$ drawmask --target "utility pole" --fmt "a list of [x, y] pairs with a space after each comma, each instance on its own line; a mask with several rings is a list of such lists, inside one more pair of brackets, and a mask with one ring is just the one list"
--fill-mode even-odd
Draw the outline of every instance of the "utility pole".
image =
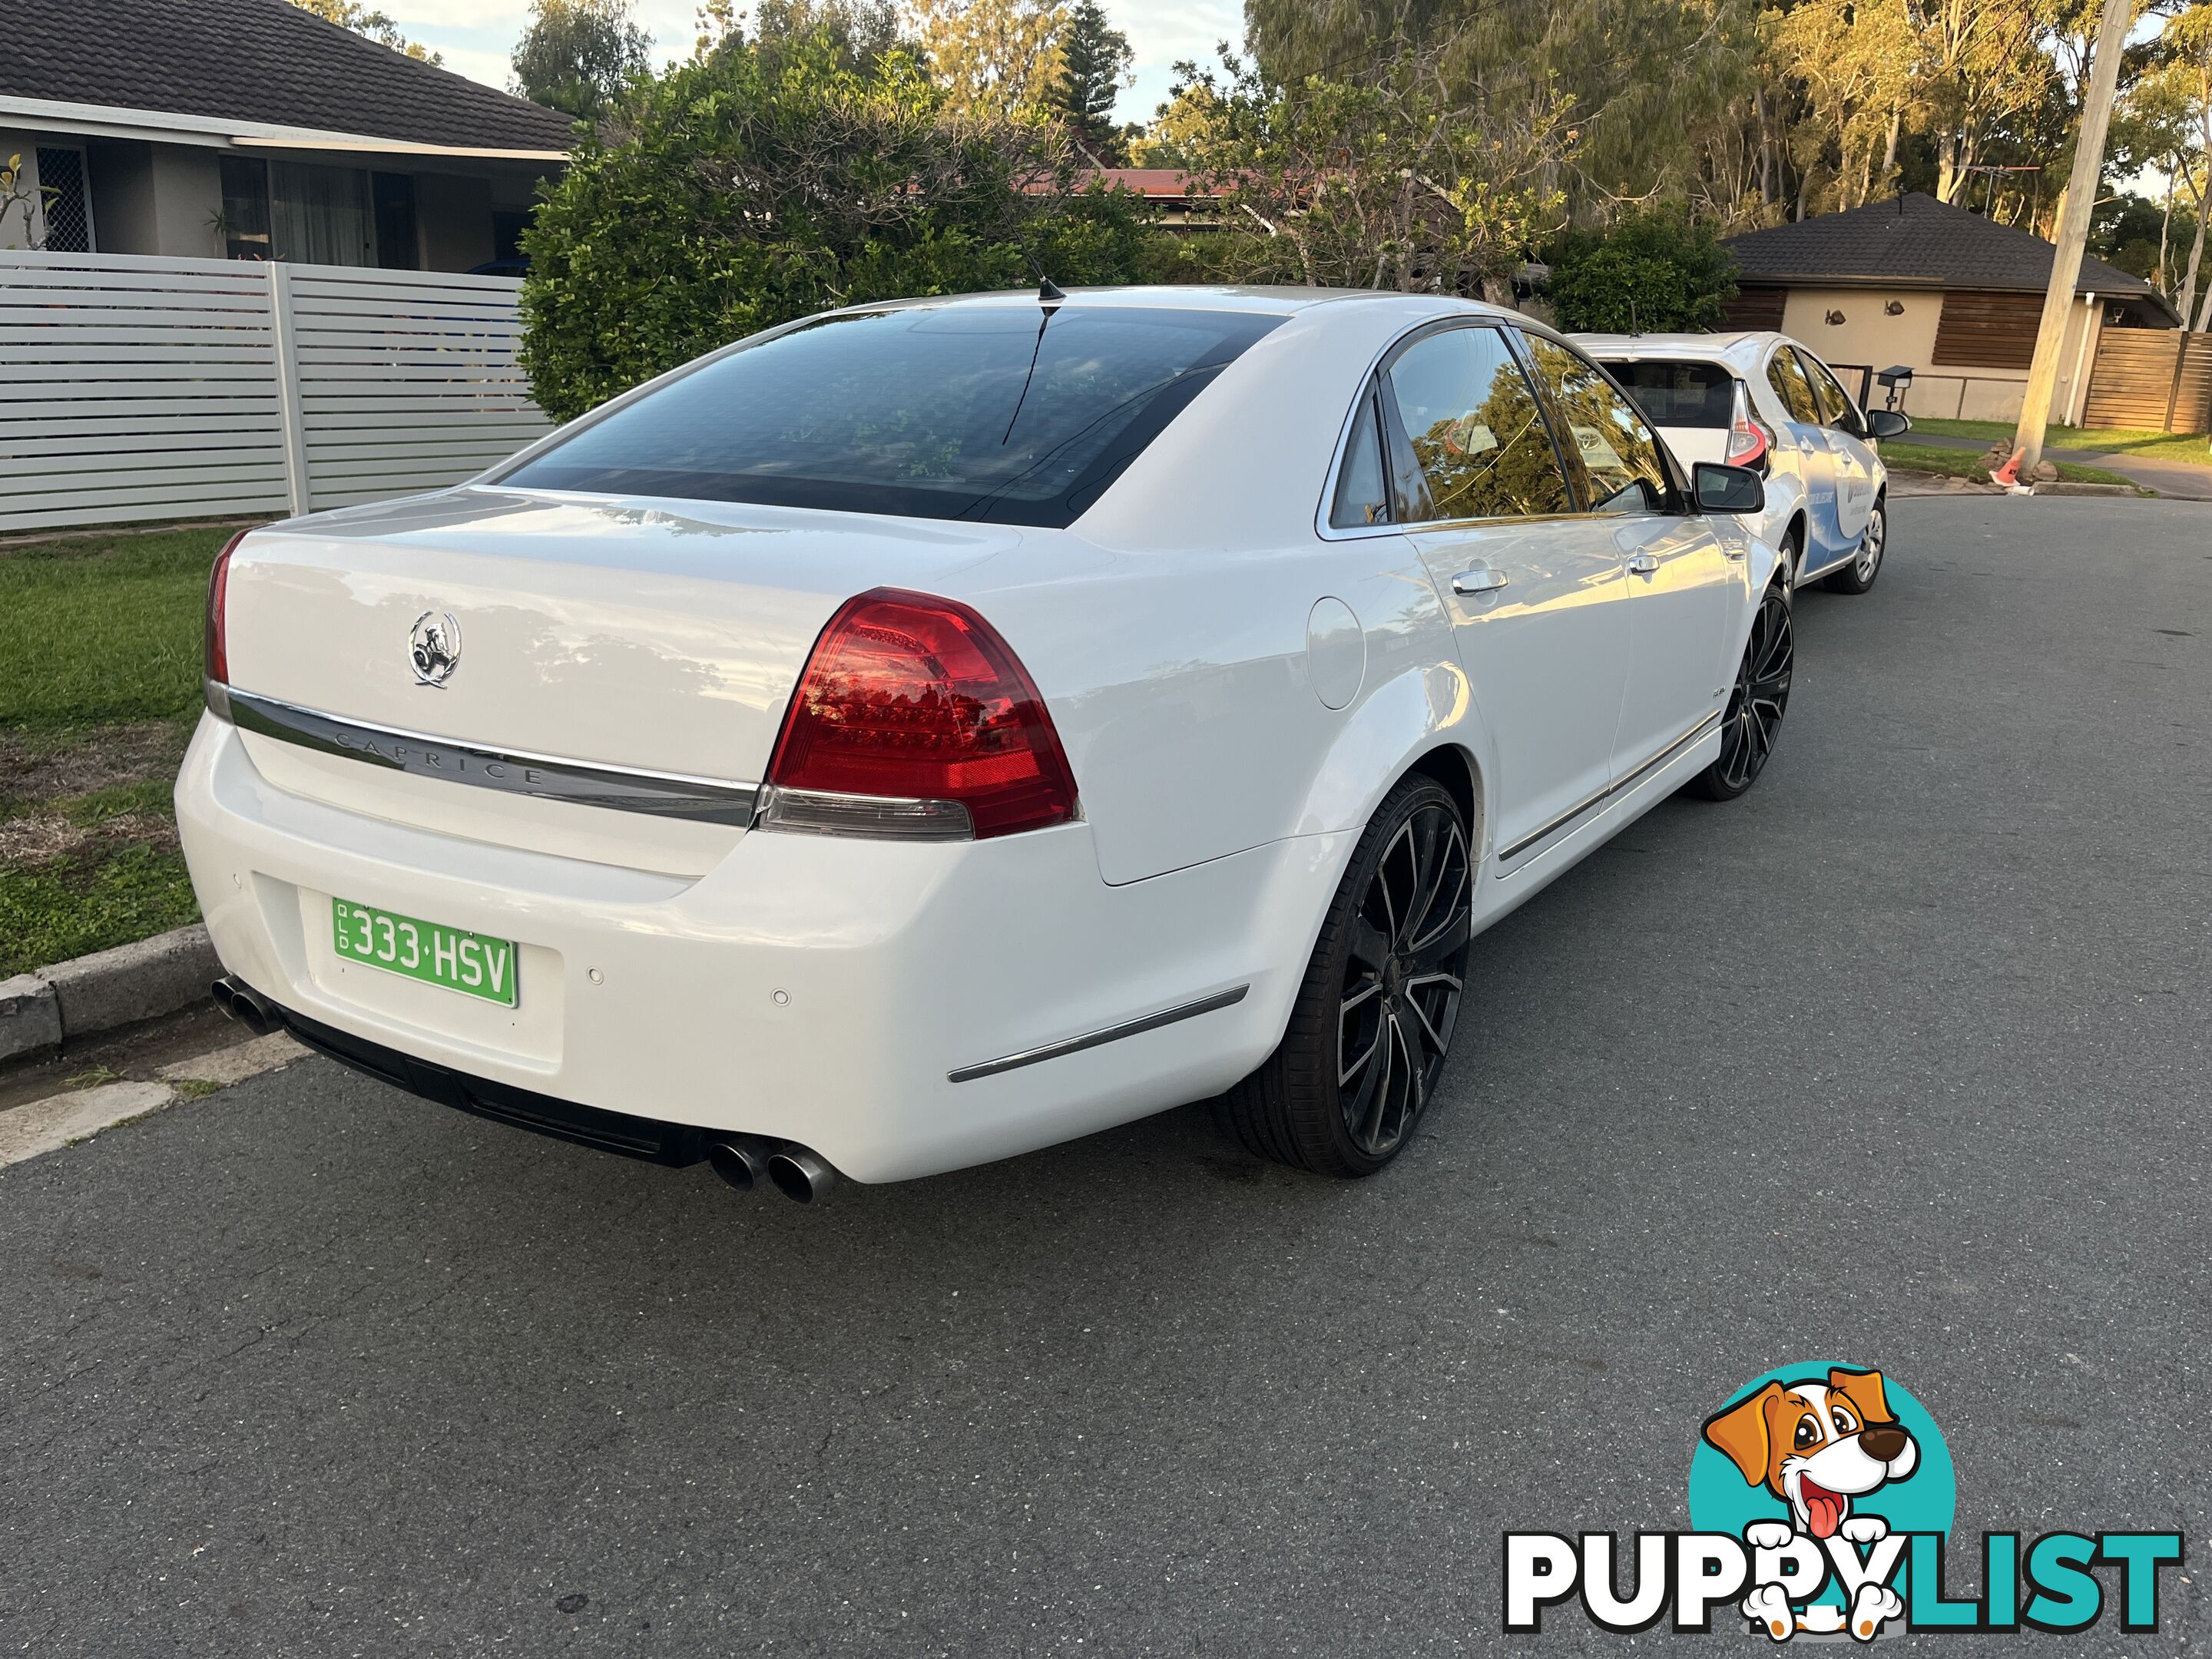
[[2095, 204], [2124, 42], [2133, 15], [2132, 0], [2106, 0], [2094, 47], [2074, 161], [2060, 217], [2052, 269], [2041, 314], [2021, 414], [2016, 429], [2012, 470], [2015, 477], [2028, 473], [2041, 459], [2065, 329], [2071, 312], [2090, 219]]

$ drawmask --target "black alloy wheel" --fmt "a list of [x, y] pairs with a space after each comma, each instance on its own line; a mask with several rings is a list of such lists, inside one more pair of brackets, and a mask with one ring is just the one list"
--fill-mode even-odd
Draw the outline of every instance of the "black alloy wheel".
[[1790, 605], [1780, 583], [1768, 588], [1757, 613], [1722, 725], [1722, 748], [1717, 759], [1691, 785], [1698, 793], [1714, 800], [1732, 799], [1746, 792], [1760, 774], [1771, 753], [1789, 700], [1794, 665], [1794, 637]]
[[1415, 775], [1395, 787], [1366, 830], [1330, 907], [1282, 1044], [1265, 1065], [1219, 1103], [1224, 1126], [1253, 1152], [1297, 1167], [1342, 1176], [1366, 1176], [1383, 1168], [1407, 1146], [1438, 1087], [1460, 1006], [1470, 939], [1474, 868], [1468, 829], [1452, 797], [1433, 780]]
[[1886, 549], [1887, 530], [1886, 498], [1877, 498], [1870, 511], [1867, 526], [1850, 562], [1826, 578], [1824, 585], [1832, 591], [1851, 595], [1863, 594], [1872, 587], [1879, 573]]

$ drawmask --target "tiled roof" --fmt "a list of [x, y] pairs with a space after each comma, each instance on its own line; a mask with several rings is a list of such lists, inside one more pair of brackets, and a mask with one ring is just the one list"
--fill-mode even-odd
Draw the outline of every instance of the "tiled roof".
[[[1726, 242], [1739, 259], [1739, 280], [1748, 283], [1828, 281], [2040, 293], [2049, 283], [2055, 248], [2050, 241], [1914, 191], [1883, 202], [1738, 236]], [[2095, 258], [2084, 257], [2076, 290], [2113, 296], [2156, 294], [2150, 283]]]
[[322, 20], [285, 0], [0, 0], [0, 94], [322, 130], [423, 143], [493, 149], [566, 149], [570, 143], [570, 118], [414, 59]]

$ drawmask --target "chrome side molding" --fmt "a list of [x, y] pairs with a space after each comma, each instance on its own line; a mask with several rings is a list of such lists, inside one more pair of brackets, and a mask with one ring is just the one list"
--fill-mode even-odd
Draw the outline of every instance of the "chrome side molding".
[[1634, 787], [1650, 773], [1674, 758], [1680, 751], [1705, 735], [1723, 719], [1723, 711], [1711, 712], [1691, 729], [1605, 788], [1516, 843], [1501, 850], [1497, 856], [1501, 863], [1514, 858], [1562, 830], [1585, 814], [1611, 799]]
[[1079, 1036], [949, 1072], [948, 1080], [957, 1085], [1048, 1060], [1158, 1029], [1237, 1004], [1246, 997], [1249, 983], [1158, 1012], [1111, 1025]]
[[416, 775], [529, 797], [742, 828], [752, 823], [760, 786], [616, 767], [526, 752], [491, 749], [414, 732], [356, 722], [210, 682], [205, 689], [208, 708], [242, 730], [312, 750]]

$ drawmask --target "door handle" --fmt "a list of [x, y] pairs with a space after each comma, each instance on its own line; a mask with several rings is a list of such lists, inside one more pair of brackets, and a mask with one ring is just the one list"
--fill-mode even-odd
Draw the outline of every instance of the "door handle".
[[1639, 552], [1629, 557], [1626, 568], [1630, 574], [1647, 576], [1656, 574], [1659, 568], [1659, 562], [1656, 556], [1647, 552]]
[[1497, 591], [1508, 586], [1509, 579], [1504, 572], [1486, 566], [1479, 566], [1455, 574], [1449, 583], [1454, 594], [1467, 596]]

